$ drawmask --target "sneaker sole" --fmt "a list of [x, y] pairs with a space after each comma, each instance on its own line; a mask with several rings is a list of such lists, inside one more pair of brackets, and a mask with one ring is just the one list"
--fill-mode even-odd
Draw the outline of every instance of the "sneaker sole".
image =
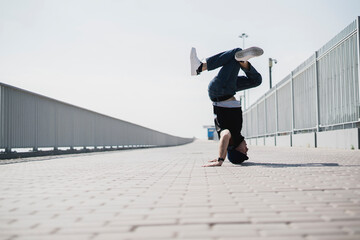
[[264, 53], [263, 49], [262, 49], [258, 47], [250, 47], [250, 48], [239, 51], [235, 53], [235, 59], [238, 61], [246, 61], [250, 59], [251, 58], [260, 56]]
[[192, 64], [191, 66], [191, 75], [193, 76], [197, 75], [196, 69], [197, 70], [195, 67], [194, 68]]

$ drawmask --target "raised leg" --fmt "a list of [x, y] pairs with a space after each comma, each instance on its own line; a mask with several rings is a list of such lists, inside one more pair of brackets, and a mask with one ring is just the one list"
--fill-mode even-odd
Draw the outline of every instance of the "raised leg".
[[236, 62], [235, 57], [236, 52], [240, 51], [242, 49], [238, 48], [235, 48], [235, 49], [223, 52], [215, 55], [206, 59], [207, 65], [207, 70], [209, 70], [210, 71], [223, 66], [230, 62]]

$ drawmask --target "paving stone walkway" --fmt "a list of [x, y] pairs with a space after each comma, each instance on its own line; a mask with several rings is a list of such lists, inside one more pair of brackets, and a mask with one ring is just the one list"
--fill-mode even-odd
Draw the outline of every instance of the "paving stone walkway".
[[157, 239], [211, 239], [218, 240], [243, 239], [256, 240], [260, 239], [353, 240], [360, 240], [360, 151], [298, 148], [265, 147], [251, 146], [249, 153], [251, 159], [241, 166], [225, 162], [222, 167], [212, 168], [202, 168], [203, 164], [217, 156], [217, 142], [197, 141], [192, 144], [176, 147], [153, 149], [130, 150], [114, 152], [55, 157], [32, 158], [24, 161], [0, 161], [0, 240], [23, 240], [64, 239], [68, 240]]

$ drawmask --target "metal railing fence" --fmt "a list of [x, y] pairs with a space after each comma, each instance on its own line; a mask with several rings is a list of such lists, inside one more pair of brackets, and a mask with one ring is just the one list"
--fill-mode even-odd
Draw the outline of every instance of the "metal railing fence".
[[171, 146], [185, 144], [193, 141], [193, 138], [182, 138], [163, 133], [128, 122], [110, 117], [36, 94], [1, 83], [0, 84], [0, 149], [5, 149], [5, 152], [9, 152], [13, 149], [18, 148], [30, 148], [37, 150], [40, 148], [52, 148], [56, 149], [60, 148], [95, 147], [140, 147]]
[[315, 131], [323, 131], [333, 129], [358, 127], [360, 122], [359, 74], [359, 60], [360, 56], [359, 47], [359, 28], [360, 16], [358, 18], [315, 53], [257, 101], [244, 112], [243, 135], [248, 138], [254, 138], [292, 133]]

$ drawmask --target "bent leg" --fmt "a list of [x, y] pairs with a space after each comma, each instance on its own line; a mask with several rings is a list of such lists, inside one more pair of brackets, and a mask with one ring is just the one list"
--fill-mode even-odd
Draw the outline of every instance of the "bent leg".
[[218, 74], [209, 84], [208, 90], [210, 99], [214, 99], [218, 97], [231, 96], [235, 95], [236, 92], [238, 75], [241, 67], [238, 61], [236, 61], [234, 55], [240, 49], [235, 49], [219, 54], [207, 59], [207, 66], [208, 70], [216, 69], [214, 68], [221, 66], [221, 68]]
[[241, 76], [237, 78], [236, 85], [237, 90], [235, 91], [239, 91], [248, 89], [253, 88], [259, 86], [262, 82], [262, 77], [260, 73], [258, 73], [256, 69], [250, 64], [249, 70], [243, 69], [246, 75], [247, 76]]

